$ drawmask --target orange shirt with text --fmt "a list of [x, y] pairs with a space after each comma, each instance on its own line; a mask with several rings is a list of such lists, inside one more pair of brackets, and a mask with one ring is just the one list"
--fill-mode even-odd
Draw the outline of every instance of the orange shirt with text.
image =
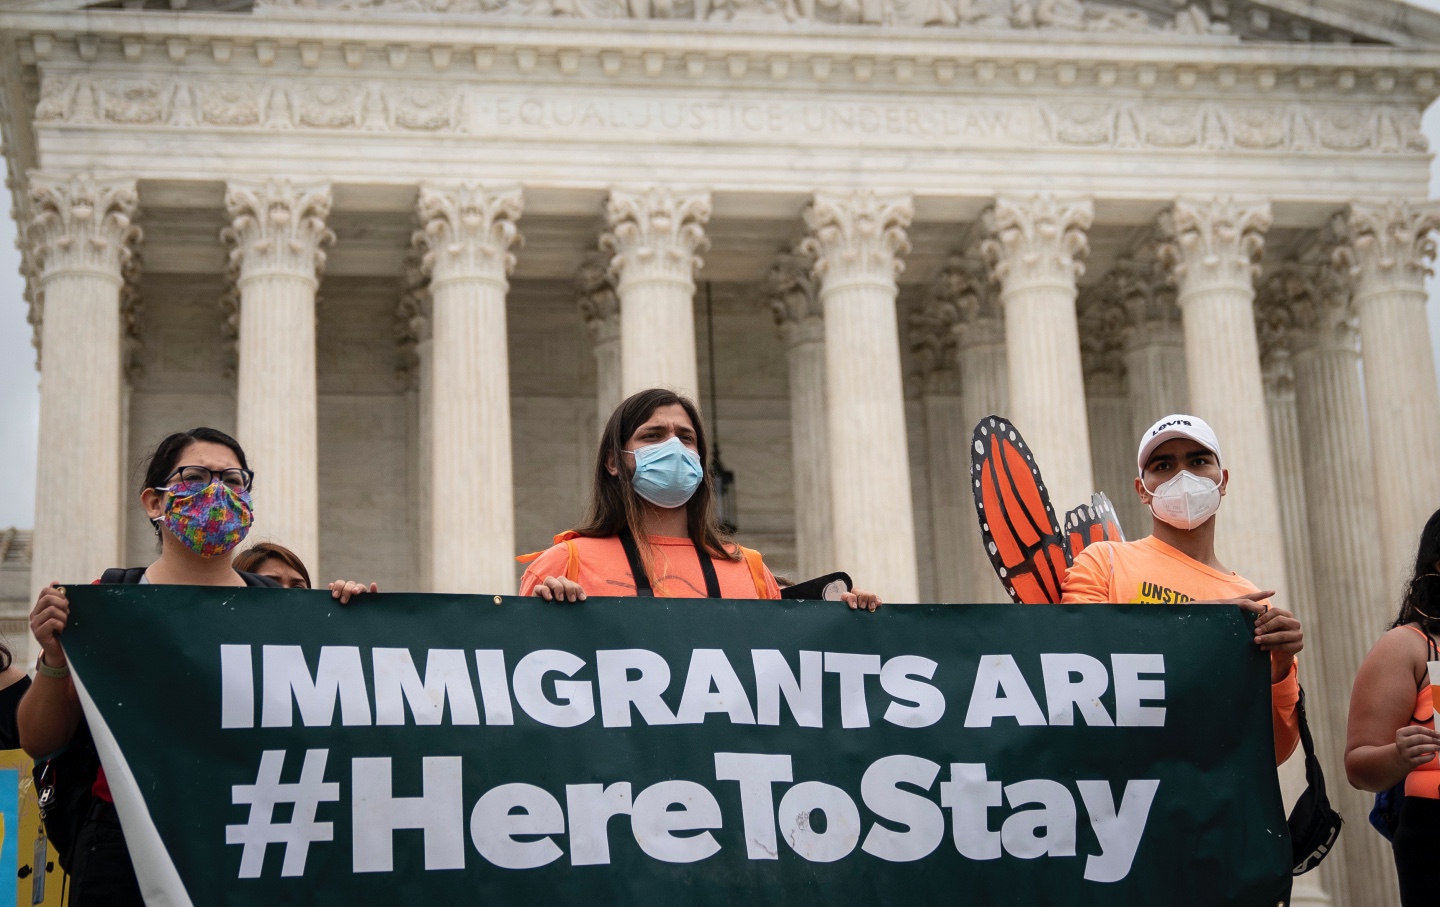
[[[1150, 535], [1135, 542], [1099, 542], [1086, 547], [1076, 558], [1065, 579], [1062, 602], [1068, 604], [1095, 603], [1184, 604], [1193, 601], [1231, 598], [1259, 591], [1253, 583], [1236, 573], [1223, 573], [1197, 561]], [[1271, 688], [1275, 751], [1278, 764], [1284, 762], [1294, 750], [1299, 741], [1298, 720], [1296, 712], [1299, 690], [1296, 665], [1292, 665], [1289, 673]]]
[[[600, 538], [577, 537], [570, 541], [578, 548], [579, 573], [576, 581], [588, 596], [635, 596], [635, 584], [622, 544], [618, 537]], [[693, 542], [687, 538], [651, 536], [649, 540], [654, 551], [655, 566], [651, 584], [656, 597], [706, 598], [704, 577]], [[713, 560], [722, 598], [752, 599], [757, 597], [756, 581], [745, 560], [733, 561], [717, 557]], [[522, 576], [519, 594], [528, 597], [545, 578], [566, 575], [569, 552], [563, 541], [542, 552], [528, 567]], [[764, 570], [766, 598], [780, 599], [779, 588], [767, 566]]]

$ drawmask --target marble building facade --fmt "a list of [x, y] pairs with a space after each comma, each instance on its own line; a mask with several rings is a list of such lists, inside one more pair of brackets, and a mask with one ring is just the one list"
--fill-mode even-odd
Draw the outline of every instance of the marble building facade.
[[516, 553], [540, 548], [580, 516], [600, 422], [626, 393], [658, 383], [699, 395], [737, 480], [740, 536], [781, 572], [808, 576], [840, 566], [891, 601], [1002, 600], [979, 545], [967, 477], [969, 428], [990, 411], [1008, 414], [1031, 441], [1059, 510], [1106, 490], [1134, 537], [1149, 526], [1130, 488], [1137, 435], [1160, 414], [1189, 408], [1216, 426], [1233, 480], [1221, 519], [1221, 558], [1279, 595], [1308, 622], [1302, 671], [1333, 791], [1350, 820], [1340, 854], [1297, 886], [1296, 903], [1394, 904], [1387, 849], [1363, 825], [1369, 799], [1344, 789], [1339, 758], [1350, 677], [1388, 620], [1419, 528], [1440, 499], [1440, 404], [1422, 304], [1440, 209], [1426, 201], [1430, 159], [1419, 116], [1440, 91], [1440, 17], [1386, 1], [1169, 0], [359, 0], [12, 0], [0, 6], [0, 111], [43, 390], [31, 588], [150, 558], [154, 542], [135, 502], [141, 459], [164, 433], [205, 423], [238, 434], [256, 468], [257, 535], [295, 547], [319, 576], [374, 579], [387, 589], [514, 591]]

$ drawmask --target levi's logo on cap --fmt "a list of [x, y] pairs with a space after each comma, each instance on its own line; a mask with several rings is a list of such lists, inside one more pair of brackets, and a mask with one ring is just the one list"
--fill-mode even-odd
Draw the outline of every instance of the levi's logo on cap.
[[1169, 428], [1178, 425], [1193, 426], [1192, 421], [1181, 419], [1176, 419], [1156, 425], [1150, 432], [1151, 438]]

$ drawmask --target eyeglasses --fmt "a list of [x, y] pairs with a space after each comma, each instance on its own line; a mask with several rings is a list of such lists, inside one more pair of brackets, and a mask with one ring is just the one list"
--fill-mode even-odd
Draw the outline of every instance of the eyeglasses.
[[221, 470], [214, 470], [201, 466], [179, 466], [164, 480], [167, 486], [177, 479], [180, 483], [187, 484], [209, 485], [217, 480], [233, 490], [249, 490], [252, 486], [254, 474], [251, 470], [239, 468], [229, 468]]

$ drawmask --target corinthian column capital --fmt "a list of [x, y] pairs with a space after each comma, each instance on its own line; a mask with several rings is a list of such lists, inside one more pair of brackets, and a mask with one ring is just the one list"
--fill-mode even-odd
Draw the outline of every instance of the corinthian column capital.
[[982, 216], [982, 223], [989, 236], [979, 245], [994, 280], [1006, 285], [1037, 282], [1072, 284], [1084, 271], [1084, 260], [1089, 250], [1086, 233], [1093, 221], [1093, 203], [1090, 198], [1043, 193], [1026, 198], [1000, 197]]
[[609, 269], [609, 257], [601, 253], [593, 253], [583, 262], [577, 277], [577, 307], [595, 343], [617, 340], [620, 332], [620, 304]]
[[1358, 316], [1354, 309], [1347, 281], [1333, 269], [1321, 264], [1290, 262], [1283, 265], [1265, 280], [1257, 294], [1257, 321], [1261, 326], [1262, 351], [1267, 328], [1283, 330], [1283, 341], [1294, 355], [1304, 355], [1314, 350], [1359, 353]]
[[1172, 279], [1182, 288], [1181, 297], [1187, 289], [1216, 285], [1249, 287], [1258, 274], [1264, 246], [1264, 234], [1272, 222], [1270, 203], [1264, 200], [1217, 197], [1206, 199], [1179, 199], [1159, 218], [1159, 226], [1166, 239], [1159, 249], [1160, 259], [1172, 270]]
[[317, 281], [326, 261], [324, 249], [335, 241], [335, 235], [325, 224], [332, 202], [329, 182], [293, 182], [288, 179], [271, 178], [263, 181], [232, 181], [227, 186], [225, 202], [231, 224], [221, 232], [221, 239], [231, 246], [230, 265], [240, 285], [254, 277], [277, 274]]
[[902, 258], [911, 248], [905, 233], [914, 216], [913, 198], [907, 193], [882, 194], [867, 189], [848, 192], [817, 192], [804, 214], [804, 220], [810, 235], [801, 244], [801, 250], [815, 258], [814, 272], [826, 288], [843, 283], [879, 283], [894, 288], [896, 278], [904, 267]]
[[678, 192], [666, 187], [649, 187], [636, 190], [612, 189], [605, 205], [607, 230], [600, 238], [600, 248], [612, 255], [610, 267], [619, 288], [636, 280], [666, 280], [692, 285], [695, 275], [704, 264], [700, 254], [710, 245], [703, 230], [713, 211], [710, 192]]
[[814, 258], [803, 250], [803, 241], [796, 244], [792, 251], [779, 254], [767, 274], [769, 305], [782, 338], [791, 346], [824, 341], [823, 308], [818, 295], [818, 285], [814, 278]]
[[1335, 217], [1331, 228], [1341, 237], [1333, 252], [1333, 262], [1352, 276], [1363, 287], [1359, 295], [1364, 297], [1393, 288], [1420, 288], [1435, 254], [1436, 244], [1430, 232], [1440, 227], [1440, 203], [1432, 202], [1412, 203], [1402, 199], [1392, 199], [1377, 203], [1352, 203], [1347, 211]]
[[143, 234], [134, 223], [138, 210], [138, 198], [134, 179], [99, 179], [90, 174], [50, 174], [33, 171], [29, 176], [30, 219], [24, 230], [24, 241], [28, 246], [31, 273], [42, 287], [51, 278], [60, 273], [82, 273], [101, 277], [120, 285], [136, 265], [135, 248]]
[[421, 266], [433, 283], [438, 285], [455, 278], [487, 279], [503, 285], [516, 263], [511, 247], [523, 241], [515, 224], [523, 210], [522, 190], [516, 185], [493, 186], [469, 182], [427, 182], [420, 185], [417, 212], [421, 226], [414, 236], [423, 249]]

